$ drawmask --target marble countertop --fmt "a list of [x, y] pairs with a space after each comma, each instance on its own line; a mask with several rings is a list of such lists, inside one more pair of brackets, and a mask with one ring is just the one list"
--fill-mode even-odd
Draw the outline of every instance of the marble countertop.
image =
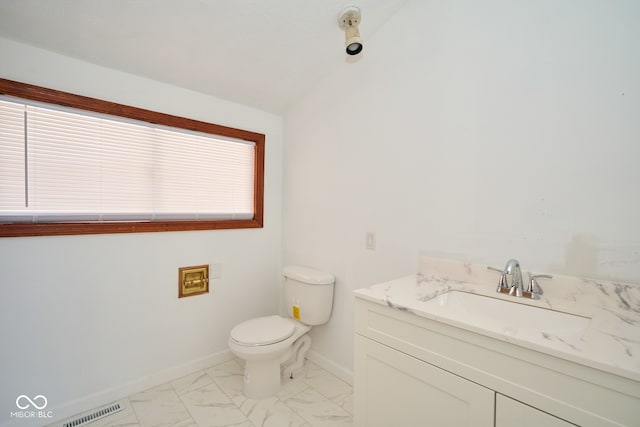
[[[564, 286], [546, 287], [544, 296], [539, 300], [519, 298], [496, 292], [497, 279], [486, 272], [486, 266], [464, 264], [460, 273], [442, 274], [444, 270], [450, 270], [451, 265], [438, 267], [439, 271], [431, 271], [401, 278], [354, 291], [356, 297], [464, 329], [631, 379], [640, 382], [640, 290], [639, 286], [585, 279], [563, 280]], [[532, 328], [519, 328], [506, 318], [504, 325], [487, 322], [479, 322], [477, 318], [462, 316], [455, 318], [444, 316], [426, 302], [449, 291], [459, 291], [492, 297], [518, 303], [579, 315], [590, 319], [584, 332], [563, 335], [561, 331], [538, 331], [532, 332]], [[495, 283], [490, 283], [487, 278], [495, 279]]]

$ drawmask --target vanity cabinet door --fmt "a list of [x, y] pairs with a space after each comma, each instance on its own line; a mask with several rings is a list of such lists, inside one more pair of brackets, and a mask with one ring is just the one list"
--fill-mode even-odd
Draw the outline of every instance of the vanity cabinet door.
[[401, 352], [356, 334], [355, 339], [354, 392], [354, 425], [361, 427], [387, 427], [392, 426], [415, 427], [433, 426], [444, 427], [474, 426], [475, 427], [494, 427], [494, 392], [488, 389]]
[[496, 394], [496, 427], [538, 427], [542, 426], [547, 427], [567, 427], [576, 425], [524, 404], [500, 394]]

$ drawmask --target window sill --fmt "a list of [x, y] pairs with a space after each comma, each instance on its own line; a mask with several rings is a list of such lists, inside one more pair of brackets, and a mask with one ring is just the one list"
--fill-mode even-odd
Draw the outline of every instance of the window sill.
[[262, 228], [264, 223], [255, 219], [249, 220], [190, 221], [125, 222], [96, 222], [58, 223], [36, 224], [0, 224], [0, 237], [50, 236], [94, 234], [137, 233], [156, 232], [231, 229]]

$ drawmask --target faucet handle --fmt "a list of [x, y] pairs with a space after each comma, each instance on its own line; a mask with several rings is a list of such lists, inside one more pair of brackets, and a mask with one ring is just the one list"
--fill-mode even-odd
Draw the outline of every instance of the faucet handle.
[[499, 292], [504, 292], [508, 289], [508, 285], [506, 277], [506, 275], [503, 269], [495, 268], [496, 267], [487, 266], [487, 270], [492, 270], [500, 273], [501, 275], [500, 277], [498, 286], [496, 291]]
[[536, 279], [539, 278], [552, 278], [552, 275], [545, 274], [533, 275], [529, 271], [529, 285], [527, 291], [531, 293], [531, 299], [538, 299], [539, 295], [543, 295], [543, 291]]

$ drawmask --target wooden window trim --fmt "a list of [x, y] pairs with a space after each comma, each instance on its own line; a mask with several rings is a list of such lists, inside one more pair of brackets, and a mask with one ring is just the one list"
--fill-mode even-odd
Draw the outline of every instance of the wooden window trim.
[[164, 221], [152, 222], [90, 222], [17, 224], [0, 224], [0, 237], [97, 234], [149, 232], [226, 229], [263, 228], [265, 135], [258, 133], [214, 124], [133, 107], [88, 97], [0, 78], [0, 94], [100, 113], [134, 119], [156, 124], [212, 134], [254, 142], [256, 147], [254, 193], [254, 218], [245, 220]]

